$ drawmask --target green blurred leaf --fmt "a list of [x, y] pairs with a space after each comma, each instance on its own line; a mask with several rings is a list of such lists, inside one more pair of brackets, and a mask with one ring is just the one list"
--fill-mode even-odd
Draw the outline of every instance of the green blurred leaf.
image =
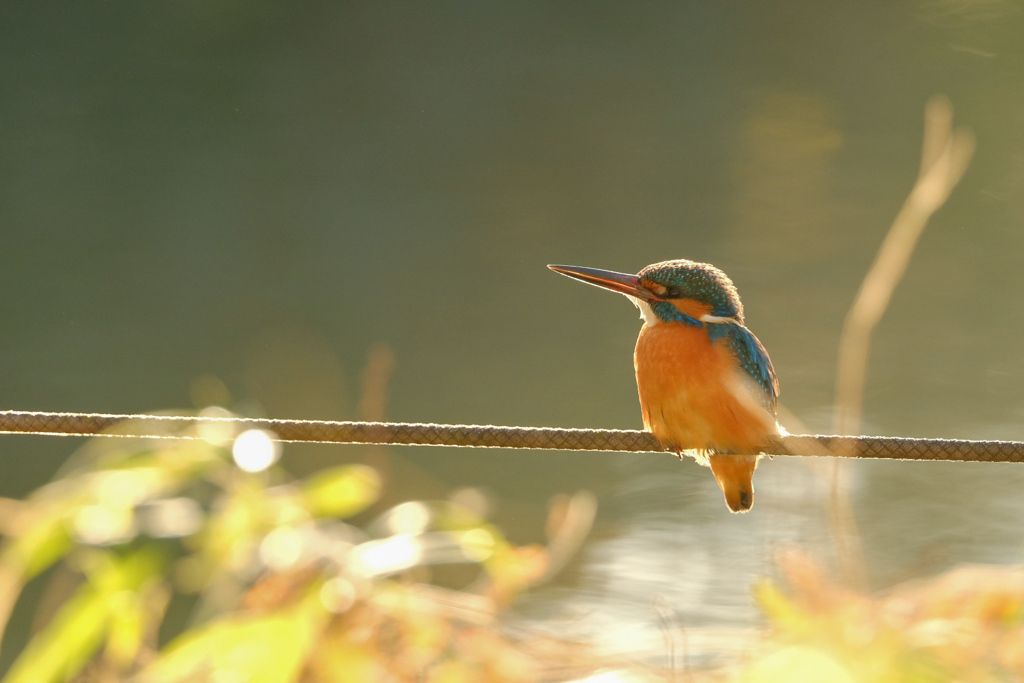
[[126, 667], [134, 661], [142, 643], [147, 626], [144, 601], [143, 596], [137, 592], [121, 591], [111, 596], [113, 606], [105, 655], [120, 668]]
[[140, 680], [146, 683], [170, 683], [181, 681], [204, 680], [215, 673], [217, 679], [245, 681], [249, 683], [286, 683], [296, 680], [318, 639], [326, 614], [312, 599], [284, 611], [267, 615], [226, 618], [190, 631], [168, 646], [160, 657], [140, 675]]
[[[346, 638], [332, 638], [327, 647], [319, 647], [314, 655], [310, 665], [311, 680], [335, 683], [365, 683], [369, 681], [378, 681], [395, 680], [388, 675], [385, 664], [373, 641], [356, 643]], [[457, 683], [456, 678], [440, 679], [433, 673], [429, 679], [432, 683], [436, 680], [446, 680], [452, 683]], [[466, 682], [475, 680], [471, 678], [464, 678]]]
[[249, 560], [249, 555], [256, 543], [256, 538], [266, 532], [265, 528], [270, 522], [268, 515], [269, 506], [266, 488], [254, 477], [236, 477], [214, 509], [205, 528], [201, 531], [197, 539], [201, 546], [204, 560], [219, 571], [236, 571]]
[[320, 472], [306, 480], [302, 486], [303, 496], [312, 515], [346, 518], [363, 510], [379, 498], [381, 484], [379, 476], [371, 467], [361, 465], [351, 465], [332, 468]]
[[11, 539], [0, 558], [0, 565], [7, 567], [17, 567], [22, 579], [27, 581], [46, 569], [66, 554], [73, 546], [62, 516], [45, 513], [40, 519], [34, 520], [26, 532], [19, 536]]
[[801, 610], [776, 586], [769, 581], [760, 581], [753, 588], [753, 597], [774, 626], [794, 631], [802, 631], [807, 625], [810, 618]]
[[34, 637], [15, 662], [4, 679], [4, 683], [44, 683], [67, 680], [76, 674], [98, 650], [108, 632], [117, 612], [132, 595], [120, 596], [123, 591], [135, 592], [148, 580], [162, 571], [163, 559], [150, 549], [143, 549], [122, 558], [98, 551], [96, 556], [100, 561], [93, 562], [94, 572], [88, 573], [89, 579], [68, 602], [64, 604], [50, 623]]
[[821, 651], [806, 646], [792, 646], [781, 649], [756, 662], [745, 671], [738, 679], [744, 683], [791, 683], [804, 681], [818, 683], [856, 683], [854, 677], [837, 661]]
[[66, 680], [75, 674], [95, 652], [101, 643], [110, 613], [107, 602], [108, 596], [90, 586], [85, 586], [63, 606], [50, 627], [35, 637], [17, 660], [5, 678], [4, 683], [25, 683]]

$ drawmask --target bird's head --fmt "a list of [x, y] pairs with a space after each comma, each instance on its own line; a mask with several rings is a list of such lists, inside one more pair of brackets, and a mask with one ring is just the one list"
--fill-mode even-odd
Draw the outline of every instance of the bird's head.
[[743, 322], [743, 308], [735, 287], [724, 272], [709, 264], [680, 259], [649, 265], [635, 275], [583, 267], [556, 265], [548, 265], [549, 268], [564, 275], [598, 286], [625, 294], [639, 307], [647, 324], [651, 325], [664, 322], [680, 322], [696, 326], [711, 322]]

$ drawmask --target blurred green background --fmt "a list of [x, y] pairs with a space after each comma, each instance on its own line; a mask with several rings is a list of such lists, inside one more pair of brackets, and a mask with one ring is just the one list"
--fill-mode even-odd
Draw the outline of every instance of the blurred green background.
[[[239, 413], [287, 418], [356, 419], [360, 376], [370, 348], [385, 343], [396, 357], [386, 416], [392, 420], [622, 428], [641, 426], [630, 356], [640, 320], [626, 301], [556, 276], [544, 264], [565, 263], [631, 271], [670, 257], [710, 261], [731, 275], [745, 301], [749, 325], [769, 349], [782, 384], [782, 404], [815, 431], [829, 431], [837, 344], [845, 311], [918, 170], [923, 104], [936, 92], [950, 96], [957, 121], [975, 130], [979, 149], [963, 181], [929, 227], [872, 345], [863, 430], [869, 434], [1024, 439], [1024, 297], [1024, 4], [1007, 0], [932, 0], [862, 3], [377, 3], [192, 1], [171, 3], [0, 4], [0, 408], [121, 413], [193, 407], [198, 377], [220, 377]], [[622, 634], [660, 644], [657, 599], [687, 624], [751, 624], [757, 617], [748, 591], [752, 577], [771, 573], [773, 549], [797, 542], [827, 557], [833, 551], [824, 519], [825, 487], [807, 462], [779, 457], [759, 468], [757, 506], [749, 516], [728, 515], [709, 471], [662, 456], [395, 449], [402, 495], [428, 498], [465, 485], [490, 491], [497, 521], [517, 543], [541, 538], [547, 499], [557, 492], [589, 488], [599, 496], [599, 525], [570, 572], [520, 606], [528, 619], [568, 614], [582, 634], [625, 647]], [[1021, 562], [1024, 471], [1016, 466], [859, 462], [852, 494], [873, 586], [965, 562]], [[0, 495], [21, 496], [48, 480], [78, 440], [0, 437]], [[285, 463], [299, 474], [362, 457], [347, 447], [286, 447]]]

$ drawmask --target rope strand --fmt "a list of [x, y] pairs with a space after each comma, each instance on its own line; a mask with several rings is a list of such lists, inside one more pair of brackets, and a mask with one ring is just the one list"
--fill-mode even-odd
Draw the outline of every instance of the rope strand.
[[[653, 435], [645, 431], [547, 428], [374, 422], [348, 422], [243, 418], [0, 411], [0, 433], [188, 439], [205, 438], [202, 428], [224, 426], [238, 432], [248, 429], [261, 429], [273, 432], [280, 441], [297, 442], [451, 446], [489, 448], [644, 452], [666, 452]], [[1024, 462], [1024, 442], [980, 441], [859, 436], [845, 437], [830, 435], [787, 435], [769, 445], [772, 454], [802, 456], [832, 456], [881, 459], [993, 462]], [[198, 428], [192, 433], [182, 431], [188, 428]]]

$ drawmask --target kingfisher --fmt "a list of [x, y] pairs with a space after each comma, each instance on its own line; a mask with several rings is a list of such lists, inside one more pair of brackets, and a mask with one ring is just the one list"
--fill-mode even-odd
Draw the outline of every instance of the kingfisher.
[[752, 508], [754, 491], [752, 477], [762, 452], [781, 431], [776, 419], [779, 384], [766, 349], [744, 323], [743, 307], [733, 282], [723, 271], [710, 264], [681, 259], [651, 264], [635, 275], [578, 266], [548, 265], [555, 272], [626, 295], [640, 310], [643, 322], [633, 356], [644, 428], [680, 457], [687, 450], [700, 464], [710, 467], [729, 507], [735, 514]]

